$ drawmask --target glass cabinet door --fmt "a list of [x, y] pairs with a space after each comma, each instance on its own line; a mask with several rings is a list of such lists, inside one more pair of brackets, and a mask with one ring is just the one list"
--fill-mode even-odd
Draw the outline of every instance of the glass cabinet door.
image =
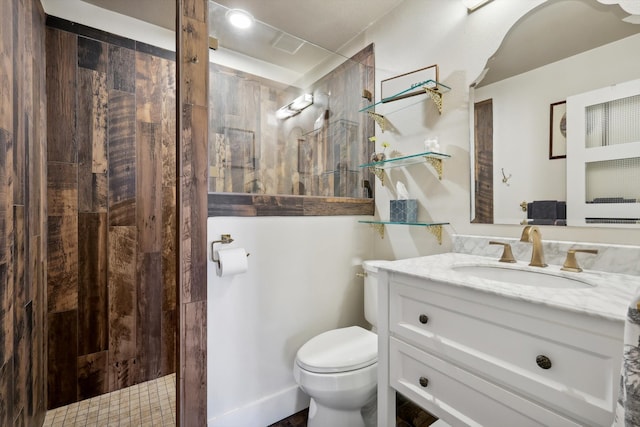
[[569, 225], [640, 226], [640, 80], [635, 80], [572, 96], [567, 99], [567, 219]]

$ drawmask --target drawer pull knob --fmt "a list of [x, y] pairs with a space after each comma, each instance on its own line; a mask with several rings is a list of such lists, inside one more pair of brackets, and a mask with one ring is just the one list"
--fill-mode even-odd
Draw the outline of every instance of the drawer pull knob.
[[429, 380], [425, 377], [420, 377], [419, 380], [419, 382], [421, 386], [426, 388], [428, 386]]
[[550, 369], [552, 366], [551, 360], [546, 356], [544, 355], [538, 355], [536, 358], [536, 362], [539, 367], [543, 369]]
[[427, 315], [423, 314], [422, 313], [419, 317], [419, 319], [420, 323], [425, 324], [427, 324], [429, 319]]

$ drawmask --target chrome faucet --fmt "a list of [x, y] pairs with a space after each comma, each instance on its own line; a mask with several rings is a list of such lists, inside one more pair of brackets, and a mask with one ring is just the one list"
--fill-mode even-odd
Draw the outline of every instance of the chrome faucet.
[[532, 252], [531, 262], [528, 264], [531, 266], [542, 267], [546, 267], [547, 265], [545, 262], [542, 244], [542, 239], [541, 234], [537, 226], [527, 225], [523, 230], [520, 241], [523, 242], [531, 242], [533, 247]]

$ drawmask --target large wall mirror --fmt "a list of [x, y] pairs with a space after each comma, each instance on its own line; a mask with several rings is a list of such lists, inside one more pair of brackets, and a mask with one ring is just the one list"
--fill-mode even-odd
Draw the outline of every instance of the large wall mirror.
[[209, 1], [210, 35], [216, 40], [210, 54], [209, 181], [209, 211], [211, 215], [304, 215], [373, 214], [373, 176], [368, 169], [360, 166], [368, 162], [372, 144], [369, 139], [374, 133], [374, 122], [359, 111], [374, 95], [374, 53], [372, 44], [349, 58], [328, 50], [258, 20], [249, 28], [236, 28], [229, 24], [230, 14], [237, 11], [226, 6], [227, 0]]
[[533, 9], [515, 23], [494, 55], [488, 59], [485, 69], [471, 86], [471, 180], [471, 219], [473, 223], [574, 225], [566, 221], [567, 184], [573, 177], [567, 176], [566, 133], [571, 124], [566, 121], [565, 101], [572, 96], [639, 78], [640, 65], [640, 19], [611, 0], [548, 0]]

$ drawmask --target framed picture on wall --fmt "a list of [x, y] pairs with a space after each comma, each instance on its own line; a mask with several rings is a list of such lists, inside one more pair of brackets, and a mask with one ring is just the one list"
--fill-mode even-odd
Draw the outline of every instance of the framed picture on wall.
[[224, 128], [223, 133], [225, 137], [226, 144], [228, 144], [229, 149], [230, 159], [227, 159], [230, 163], [231, 168], [254, 169], [256, 168], [256, 160], [255, 133], [252, 131], [235, 128]]
[[437, 85], [434, 83], [439, 81], [439, 69], [437, 64], [386, 79], [381, 81], [381, 99], [383, 103], [394, 101], [425, 93], [423, 86], [432, 87]]
[[549, 154], [549, 159], [555, 159], [566, 158], [566, 101], [560, 101], [550, 105], [550, 131]]

